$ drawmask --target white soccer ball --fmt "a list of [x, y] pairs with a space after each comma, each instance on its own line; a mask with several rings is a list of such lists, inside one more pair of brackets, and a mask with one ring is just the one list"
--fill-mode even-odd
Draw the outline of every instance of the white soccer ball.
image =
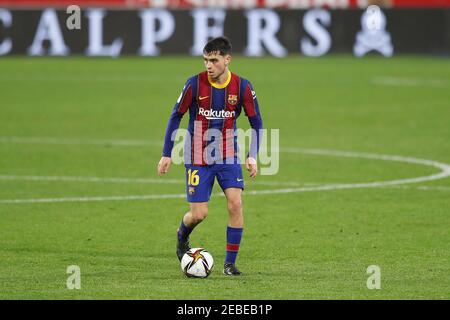
[[203, 248], [192, 248], [186, 252], [182, 258], [181, 263], [181, 268], [184, 273], [187, 277], [204, 278], [208, 277], [211, 272], [214, 265], [214, 262], [213, 258], [209, 252]]

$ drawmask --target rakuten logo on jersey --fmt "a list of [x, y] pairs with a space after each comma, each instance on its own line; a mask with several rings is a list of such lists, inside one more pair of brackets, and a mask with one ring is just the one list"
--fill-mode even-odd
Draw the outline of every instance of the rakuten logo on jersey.
[[201, 115], [205, 117], [205, 118], [209, 120], [216, 119], [223, 119], [230, 118], [235, 116], [235, 111], [215, 110], [209, 110], [211, 109], [206, 110], [202, 108], [199, 108], [199, 115]]

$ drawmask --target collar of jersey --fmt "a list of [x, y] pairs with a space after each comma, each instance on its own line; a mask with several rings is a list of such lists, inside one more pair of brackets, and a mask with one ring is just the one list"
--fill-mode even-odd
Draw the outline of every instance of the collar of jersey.
[[232, 72], [228, 71], [228, 75], [227, 79], [224, 84], [220, 85], [211, 81], [209, 77], [208, 78], [209, 83], [215, 88], [219, 89], [223, 89], [224, 88], [228, 85], [231, 80], [231, 73]]

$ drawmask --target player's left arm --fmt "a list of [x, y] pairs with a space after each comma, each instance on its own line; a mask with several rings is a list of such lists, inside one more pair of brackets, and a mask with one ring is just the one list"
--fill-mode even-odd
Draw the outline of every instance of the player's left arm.
[[256, 177], [257, 171], [257, 162], [256, 160], [260, 145], [261, 139], [262, 134], [263, 124], [258, 101], [256, 94], [251, 83], [247, 82], [245, 86], [244, 92], [243, 103], [244, 111], [249, 121], [250, 125], [252, 129], [252, 136], [250, 145], [250, 149], [246, 161], [246, 168], [250, 173], [250, 177]]

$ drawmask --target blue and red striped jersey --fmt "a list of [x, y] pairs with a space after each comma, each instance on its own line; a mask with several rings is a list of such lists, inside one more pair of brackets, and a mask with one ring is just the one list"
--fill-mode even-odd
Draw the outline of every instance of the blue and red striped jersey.
[[189, 111], [189, 121], [188, 130], [190, 138], [186, 139], [184, 151], [185, 157], [185, 163], [196, 165], [205, 165], [219, 162], [223, 163], [228, 159], [237, 157], [238, 148], [237, 144], [236, 121], [243, 108], [253, 130], [251, 146], [248, 156], [256, 157], [259, 147], [262, 130], [262, 120], [256, 95], [251, 82], [229, 71], [227, 80], [224, 84], [219, 86], [208, 79], [207, 72], [205, 71], [188, 79], [173, 109], [167, 126], [163, 151], [163, 156], [171, 157], [174, 142], [171, 138], [175, 136], [174, 132], [179, 128], [180, 122], [184, 114]]

